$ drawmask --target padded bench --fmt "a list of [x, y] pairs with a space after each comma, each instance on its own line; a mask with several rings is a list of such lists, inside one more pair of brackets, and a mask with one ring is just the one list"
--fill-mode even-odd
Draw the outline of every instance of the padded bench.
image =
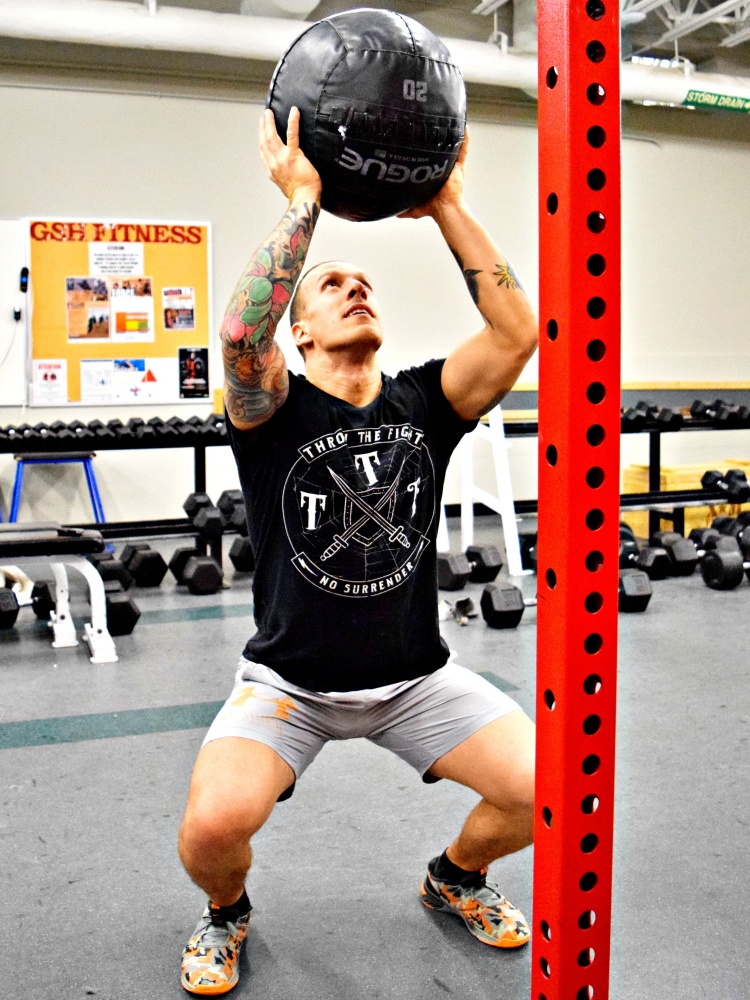
[[53, 648], [70, 647], [78, 644], [74, 623], [70, 613], [68, 580], [66, 567], [75, 568], [85, 577], [89, 588], [91, 611], [91, 623], [85, 623], [83, 637], [89, 647], [93, 663], [112, 663], [118, 660], [113, 640], [107, 628], [105, 591], [102, 578], [85, 556], [103, 551], [105, 547], [104, 539], [99, 531], [63, 527], [55, 522], [31, 522], [20, 526], [15, 523], [0, 525], [0, 566], [20, 565], [49, 564], [53, 572], [56, 586], [56, 606], [50, 617], [49, 624], [53, 631]]

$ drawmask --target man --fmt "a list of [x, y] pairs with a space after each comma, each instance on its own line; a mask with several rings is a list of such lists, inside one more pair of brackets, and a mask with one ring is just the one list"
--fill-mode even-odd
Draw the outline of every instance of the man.
[[[448, 181], [434, 199], [405, 215], [433, 218], [459, 264], [485, 327], [455, 349], [444, 362], [433, 361], [390, 378], [381, 374], [376, 358], [382, 339], [378, 305], [368, 276], [352, 264], [336, 261], [315, 265], [297, 285], [319, 213], [321, 178], [299, 148], [299, 111], [291, 110], [286, 146], [279, 138], [270, 110], [260, 120], [260, 153], [269, 176], [290, 200], [279, 226], [254, 255], [231, 300], [222, 327], [228, 429], [244, 493], [255, 555], [254, 606], [258, 629], [245, 648], [231, 696], [210, 729], [196, 763], [179, 842], [180, 856], [191, 878], [210, 896], [208, 905], [183, 954], [182, 985], [192, 993], [228, 992], [238, 982], [238, 960], [251, 909], [244, 882], [251, 863], [250, 841], [328, 739], [364, 737], [399, 754], [428, 781], [449, 778], [475, 790], [481, 797], [455, 841], [430, 864], [420, 892], [425, 906], [457, 913], [480, 942], [499, 947], [519, 947], [530, 939], [522, 914], [486, 880], [487, 864], [531, 843], [533, 826], [533, 724], [514, 702], [475, 674], [451, 663], [438, 629], [435, 540], [438, 506], [449, 455], [464, 433], [508, 392], [537, 346], [537, 324], [531, 307], [508, 264], [462, 200], [466, 144]], [[273, 337], [278, 322], [291, 300], [291, 333], [305, 360], [306, 378], [292, 376]]]

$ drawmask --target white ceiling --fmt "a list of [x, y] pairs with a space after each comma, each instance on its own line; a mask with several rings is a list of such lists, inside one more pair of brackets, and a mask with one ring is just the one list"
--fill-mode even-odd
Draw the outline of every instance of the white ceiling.
[[[630, 57], [633, 53], [668, 58], [685, 57], [705, 71], [750, 75], [750, 0], [621, 0], [623, 8], [623, 57]], [[418, 20], [438, 35], [486, 41], [493, 30], [494, 15], [483, 16], [472, 11], [479, 6], [492, 7], [490, 0], [444, 0], [440, 2], [425, 0], [367, 0], [361, 5], [395, 9]], [[535, 0], [506, 0], [497, 11], [497, 28], [508, 36], [510, 46], [514, 46], [514, 9], [516, 22]], [[219, 13], [240, 13], [243, 0], [154, 0], [158, 5], [208, 10]], [[306, 19], [315, 20], [358, 5], [337, 0], [320, 0]], [[265, 13], [274, 0], [244, 0], [245, 9]], [[744, 30], [749, 37], [738, 45], [727, 45], [727, 38]], [[681, 35], [676, 40], [667, 36], [677, 32]], [[528, 31], [522, 37], [528, 49]], [[285, 0], [278, 0], [280, 8]]]

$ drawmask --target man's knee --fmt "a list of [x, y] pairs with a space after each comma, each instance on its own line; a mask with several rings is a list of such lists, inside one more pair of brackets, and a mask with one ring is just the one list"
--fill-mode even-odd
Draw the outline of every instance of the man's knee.
[[533, 834], [535, 794], [535, 779], [533, 769], [522, 767], [508, 779], [507, 775], [503, 781], [499, 781], [495, 787], [490, 788], [484, 796], [485, 800], [505, 814], [511, 814], [517, 818], [517, 823], [528, 829], [530, 840]]
[[202, 855], [225, 851], [248, 841], [266, 822], [279, 796], [294, 780], [294, 772], [273, 750], [252, 740], [226, 738], [203, 746], [196, 762], [186, 809], [179, 836], [180, 855], [198, 858]]
[[250, 809], [239, 813], [234, 809], [208, 804], [193, 803], [187, 809], [180, 828], [178, 839], [179, 849], [181, 857], [201, 858], [210, 856], [218, 852], [224, 852], [239, 844], [247, 843], [263, 824], [265, 816]]

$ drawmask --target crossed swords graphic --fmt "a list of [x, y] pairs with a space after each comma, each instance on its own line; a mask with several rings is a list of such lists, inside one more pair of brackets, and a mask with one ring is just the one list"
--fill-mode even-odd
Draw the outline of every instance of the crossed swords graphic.
[[321, 557], [321, 561], [325, 561], [343, 548], [348, 547], [349, 541], [368, 521], [372, 520], [386, 531], [391, 541], [396, 541], [405, 548], [410, 548], [410, 544], [401, 526], [395, 525], [388, 521], [380, 512], [387, 504], [394, 494], [400, 480], [401, 470], [387, 491], [374, 507], [369, 504], [358, 495], [355, 490], [329, 467], [327, 467], [334, 481], [345, 495], [363, 512], [363, 516], [355, 522], [341, 535], [334, 535], [334, 541], [324, 552]]

